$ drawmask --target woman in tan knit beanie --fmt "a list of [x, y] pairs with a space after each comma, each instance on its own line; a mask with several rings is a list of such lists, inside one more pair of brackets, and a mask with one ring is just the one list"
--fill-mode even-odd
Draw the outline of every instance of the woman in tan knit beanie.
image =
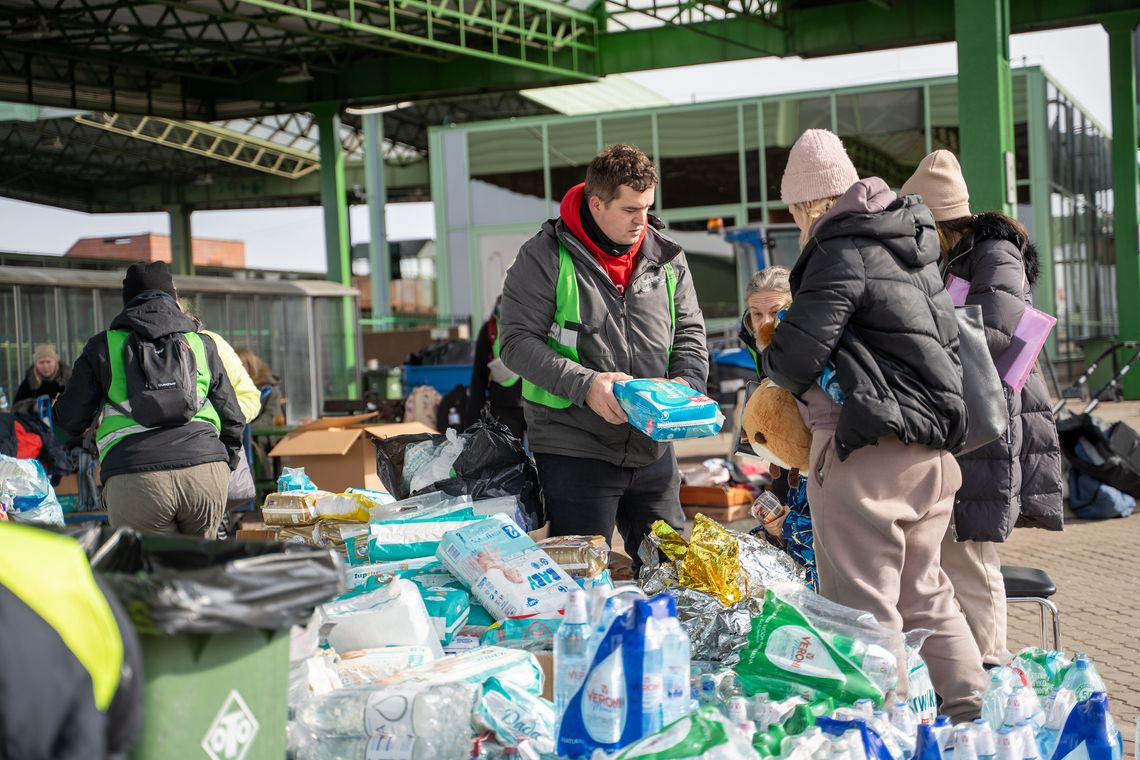
[[28, 369], [24, 379], [20, 385], [13, 400], [13, 407], [19, 409], [30, 409], [35, 399], [40, 396], [47, 396], [53, 401], [62, 393], [71, 375], [71, 367], [61, 362], [53, 344], [40, 344], [35, 347], [32, 364]]
[[[1040, 372], [1035, 371], [1020, 393], [1006, 389], [1009, 424], [1006, 436], [958, 458], [964, 481], [955, 498], [953, 522], [942, 545], [942, 562], [986, 664], [1003, 664], [1010, 658], [1006, 648], [1006, 599], [997, 544], [1005, 541], [1016, 524], [1060, 530], [1062, 526], [1061, 454], [1050, 399]], [[1024, 227], [1016, 220], [997, 212], [971, 214], [968, 190], [957, 158], [947, 150], [938, 150], [925, 157], [901, 192], [921, 196], [936, 221], [944, 270], [968, 284], [965, 303], [981, 305], [989, 351], [995, 363], [1012, 342], [1012, 336], [1027, 306], [1032, 305], [1032, 290], [1038, 271], [1038, 256]]]
[[[961, 366], [957, 358], [957, 322], [938, 270], [939, 248], [930, 211], [916, 198], [898, 198], [879, 177], [860, 180], [838, 137], [825, 130], [809, 130], [792, 146], [781, 192], [800, 228], [805, 245], [790, 276], [792, 302], [763, 357], [767, 377], [797, 396], [812, 436], [807, 492], [812, 514], [819, 592], [828, 599], [871, 613], [882, 625], [898, 631], [924, 628], [933, 631], [921, 650], [946, 714], [957, 723], [978, 717], [985, 678], [979, 651], [955, 602], [953, 588], [940, 566], [940, 543], [947, 530], [961, 471], [951, 452], [963, 443], [966, 425]], [[833, 373], [842, 391], [836, 401], [819, 387], [824, 373]]]

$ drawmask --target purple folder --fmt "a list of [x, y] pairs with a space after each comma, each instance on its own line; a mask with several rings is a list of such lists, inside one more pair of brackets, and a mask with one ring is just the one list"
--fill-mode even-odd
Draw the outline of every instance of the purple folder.
[[[1027, 306], [1014, 332], [1009, 346], [995, 361], [996, 369], [1003, 382], [1015, 391], [1021, 391], [1032, 371], [1043, 346], [1056, 322], [1056, 318], [1033, 307]], [[946, 289], [956, 307], [964, 305], [970, 289], [970, 282], [951, 274], [946, 278]]]

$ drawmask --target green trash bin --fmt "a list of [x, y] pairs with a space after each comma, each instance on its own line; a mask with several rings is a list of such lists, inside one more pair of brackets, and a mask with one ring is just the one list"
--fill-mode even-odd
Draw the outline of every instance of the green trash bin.
[[143, 722], [138, 740], [129, 756], [133, 760], [158, 760], [199, 758], [213, 760], [283, 760], [286, 752], [287, 700], [290, 632], [247, 629], [223, 634], [140, 635], [144, 673]]

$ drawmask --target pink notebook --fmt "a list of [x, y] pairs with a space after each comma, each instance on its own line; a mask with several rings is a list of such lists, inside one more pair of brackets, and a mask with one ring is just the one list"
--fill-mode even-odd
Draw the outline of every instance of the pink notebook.
[[[1056, 323], [1056, 318], [1035, 308], [1027, 306], [1013, 334], [1010, 345], [995, 361], [996, 369], [1003, 382], [1016, 392], [1022, 390], [1052, 329]], [[970, 289], [970, 282], [951, 274], [947, 278], [945, 287], [956, 307], [964, 305]]]

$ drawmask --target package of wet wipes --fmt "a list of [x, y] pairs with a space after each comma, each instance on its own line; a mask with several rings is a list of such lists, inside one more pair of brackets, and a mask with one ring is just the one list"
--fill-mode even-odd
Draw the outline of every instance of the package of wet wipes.
[[719, 433], [724, 421], [724, 416], [716, 402], [712, 399], [679, 382], [639, 379], [614, 384], [614, 395], [627, 415], [630, 424], [654, 440], [663, 441], [714, 436]]
[[493, 514], [485, 519], [446, 533], [440, 541], [437, 556], [447, 570], [466, 584], [476, 598], [497, 619], [527, 614], [556, 611], [563, 608], [570, 592], [579, 586], [510, 518], [503, 514]]

